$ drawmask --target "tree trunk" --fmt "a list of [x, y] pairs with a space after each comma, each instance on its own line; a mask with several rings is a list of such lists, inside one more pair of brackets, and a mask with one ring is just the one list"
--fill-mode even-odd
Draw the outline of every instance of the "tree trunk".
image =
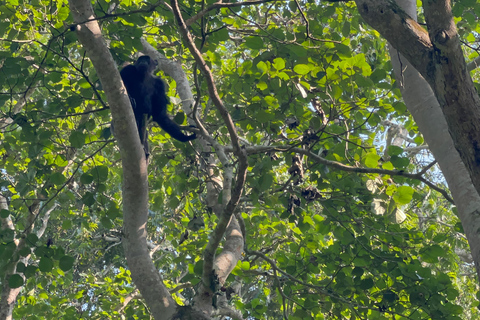
[[[439, 104], [430, 86], [414, 67], [390, 45], [389, 48], [390, 54], [394, 70], [405, 104], [412, 115], [439, 165], [444, 175], [457, 206], [458, 214], [469, 242], [478, 275], [480, 280], [480, 233], [476, 232], [480, 229], [480, 197], [472, 183], [470, 176], [456, 149], [448, 130], [448, 126]], [[414, 19], [416, 19], [416, 2], [412, 0], [400, 0], [396, 2]]]

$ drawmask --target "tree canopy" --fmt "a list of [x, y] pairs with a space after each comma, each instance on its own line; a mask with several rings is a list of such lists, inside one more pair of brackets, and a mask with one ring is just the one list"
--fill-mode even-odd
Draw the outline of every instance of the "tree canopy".
[[[476, 1], [460, 0], [442, 9], [453, 16], [431, 13], [443, 1], [425, 1], [423, 9], [379, 0], [344, 2], [250, 0], [242, 2], [176, 0], [164, 1], [8, 0], [0, 4], [0, 319], [455, 319], [479, 318], [477, 294], [480, 238], [476, 235], [480, 199], [461, 195], [477, 187], [477, 138], [473, 133], [480, 125], [476, 118], [478, 41], [480, 6]], [[177, 142], [153, 123], [149, 127], [150, 158], [145, 161], [131, 107], [118, 71], [145, 53], [160, 63], [155, 74], [165, 80], [170, 103], [168, 112], [179, 125], [195, 125], [198, 139], [187, 143]], [[421, 99], [419, 108], [434, 107], [421, 96], [409, 94], [409, 61], [432, 89], [436, 109], [445, 115], [440, 130], [427, 134], [409, 101]], [[445, 143], [459, 160], [453, 165], [443, 165], [436, 145]], [[374, 5], [385, 6], [385, 15], [372, 20]], [[387, 39], [399, 53], [388, 51]], [[446, 175], [462, 180], [455, 185]]]

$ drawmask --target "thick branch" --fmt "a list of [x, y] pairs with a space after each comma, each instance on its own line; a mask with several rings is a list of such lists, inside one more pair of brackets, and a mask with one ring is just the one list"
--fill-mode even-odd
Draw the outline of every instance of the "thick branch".
[[466, 166], [476, 190], [480, 193], [480, 99], [476, 91], [465, 62], [463, 53], [451, 11], [450, 2], [446, 0], [435, 1], [431, 0], [424, 1], [424, 12], [427, 24], [428, 33], [391, 1], [365, 0], [356, 0], [359, 11], [367, 22], [384, 36], [422, 75], [432, 88], [439, 103], [448, 125], [450, 134], [463, 162]]
[[470, 71], [472, 71], [480, 66], [480, 56], [479, 56], [474, 59], [475, 60], [470, 61], [467, 65], [467, 69]]
[[431, 64], [433, 47], [428, 34], [426, 30], [410, 17], [393, 1], [363, 0], [356, 0], [357, 7], [364, 20], [372, 27], [380, 33], [391, 45], [402, 53], [414, 66], [422, 74], [427, 71], [427, 67]]
[[[212, 254], [212, 258], [208, 260], [208, 265], [206, 269], [209, 278], [214, 265], [221, 285], [225, 280], [233, 269], [241, 257], [243, 250], [244, 241], [242, 229], [239, 223], [236, 219], [230, 219], [225, 230], [223, 222], [216, 229], [214, 238], [210, 251], [214, 254], [219, 244], [225, 233], [225, 243], [222, 252], [215, 258]], [[188, 114], [192, 112], [192, 104], [194, 100], [184, 72], [179, 63], [167, 59], [156, 51], [146, 40], [141, 39], [144, 49], [144, 53], [156, 58], [161, 58], [159, 65], [164, 72], [175, 79], [177, 86], [177, 91], [182, 100], [184, 111]], [[224, 151], [224, 147], [217, 142], [206, 130], [199, 119], [197, 119], [197, 124], [202, 130], [202, 139], [197, 140], [196, 147], [199, 143], [204, 150], [210, 150], [209, 144], [213, 146], [218, 157], [225, 167], [225, 182], [223, 186], [225, 194], [223, 198], [225, 204], [228, 204], [231, 199], [231, 183], [227, 183], [233, 181], [233, 169], [229, 164], [230, 162]], [[233, 194], [238, 195], [235, 191]], [[242, 186], [244, 182], [240, 182]], [[223, 216], [219, 213], [219, 217]]]
[[[150, 257], [146, 239], [147, 234], [146, 228], [148, 213], [148, 195], [147, 170], [144, 152], [139, 140], [133, 113], [130, 103], [116, 66], [101, 33], [98, 23], [94, 19], [93, 9], [89, 0], [70, 0], [69, 2], [74, 20], [77, 25], [77, 34], [96, 70], [108, 99], [112, 111], [112, 115], [115, 131], [121, 154], [123, 170], [123, 187], [124, 238], [123, 242], [128, 265], [135, 283], [145, 300], [155, 319], [168, 319], [174, 314], [176, 305], [161, 278]], [[84, 20], [89, 22], [81, 24]]]
[[450, 1], [442, 0], [438, 1], [424, 1], [424, 12], [430, 36], [434, 46], [434, 62], [426, 74], [422, 74], [432, 87], [446, 119], [451, 136], [463, 162], [469, 172], [476, 190], [480, 193], [480, 99], [466, 65], [464, 55], [451, 10]]
[[229, 274], [233, 270], [237, 263], [241, 258], [242, 253], [244, 248], [244, 237], [238, 222], [236, 218], [232, 216], [229, 223], [225, 233], [225, 243], [222, 252], [216, 257], [215, 262], [215, 268], [221, 286], [223, 286]]
[[[11, 275], [16, 274], [20, 275], [25, 280], [24, 274], [16, 269], [18, 263], [23, 263], [24, 266], [27, 266], [30, 258], [30, 254], [25, 256], [20, 254], [20, 252], [27, 247], [27, 236], [32, 233], [33, 233], [34, 223], [41, 210], [40, 207], [40, 200], [36, 200], [29, 208], [29, 213], [25, 220], [24, 224], [27, 226], [23, 232], [23, 237], [14, 240], [16, 247], [10, 260], [6, 266], [4, 266], [4, 273], [0, 283], [2, 283], [0, 301], [0, 319], [12, 319], [13, 308], [15, 306], [18, 295], [23, 287], [11, 288], [9, 285], [8, 279]], [[42, 237], [48, 223], [51, 212], [55, 209], [56, 205], [55, 205], [45, 213], [42, 224], [39, 230], [35, 233], [39, 239]], [[9, 217], [0, 219], [1, 223], [1, 229], [9, 229], [14, 230], [10, 215]], [[0, 193], [0, 210], [8, 210], [7, 199]]]
[[[214, 265], [215, 253], [226, 230], [230, 223], [233, 213], [239, 202], [246, 179], [246, 174], [248, 166], [247, 161], [247, 155], [244, 149], [241, 147], [235, 126], [228, 112], [218, 94], [211, 70], [202, 57], [201, 53], [195, 45], [192, 37], [186, 26], [180, 11], [177, 0], [171, 0], [172, 9], [183, 38], [186, 44], [196, 61], [206, 80], [210, 97], [221, 115], [226, 126], [229, 132], [233, 147], [234, 154], [238, 157], [239, 163], [237, 169], [237, 175], [235, 185], [232, 193], [230, 187], [225, 185], [224, 192], [224, 197], [227, 196], [228, 204], [224, 206], [215, 230], [204, 252], [204, 265], [202, 278], [203, 288], [206, 291], [204, 297], [199, 297], [206, 300], [213, 291], [214, 283]], [[239, 256], [233, 253], [230, 265], [223, 267], [222, 277], [226, 278], [231, 270], [232, 263], [237, 261]], [[209, 301], [204, 301], [203, 305], [207, 307], [204, 310], [207, 314], [211, 311], [211, 307], [207, 305]], [[232, 252], [236, 252], [243, 249], [243, 241], [240, 246], [236, 245]], [[224, 164], [227, 172], [232, 172], [232, 164]], [[237, 228], [232, 228], [229, 236], [236, 237]], [[222, 265], [229, 259], [221, 261]], [[242, 239], [241, 231], [238, 236]], [[235, 239], [231, 238], [229, 241]]]

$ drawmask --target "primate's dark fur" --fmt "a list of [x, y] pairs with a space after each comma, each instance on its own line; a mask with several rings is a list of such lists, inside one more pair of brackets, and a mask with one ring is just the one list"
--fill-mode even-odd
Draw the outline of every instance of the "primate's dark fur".
[[129, 65], [123, 68], [120, 73], [128, 93], [134, 113], [141, 142], [144, 146], [146, 155], [148, 156], [148, 145], [146, 129], [147, 122], [150, 117], [164, 130], [177, 140], [182, 142], [186, 142], [196, 138], [196, 134], [186, 135], [182, 132], [180, 126], [167, 116], [167, 106], [169, 101], [166, 95], [164, 83], [162, 79], [152, 74], [156, 66], [156, 62], [148, 56], [141, 56], [133, 65]]

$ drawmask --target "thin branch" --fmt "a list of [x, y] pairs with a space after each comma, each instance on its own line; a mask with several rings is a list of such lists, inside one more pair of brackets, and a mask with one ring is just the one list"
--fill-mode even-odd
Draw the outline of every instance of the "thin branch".
[[[352, 310], [358, 309], [369, 310], [378, 310], [368, 306], [360, 305], [353, 301], [343, 297], [336, 293], [331, 290], [327, 290], [324, 286], [312, 285], [311, 283], [305, 282], [295, 277], [284, 271], [278, 267], [275, 261], [269, 258], [264, 254], [258, 251], [247, 251], [247, 254], [257, 256], [266, 261], [271, 267], [275, 271], [276, 271], [292, 281], [299, 284], [316, 291], [321, 294], [337, 299], [338, 301], [346, 304], [352, 308]], [[384, 312], [404, 317], [405, 315], [392, 311], [387, 311]], [[266, 274], [269, 276], [271, 274]]]
[[[48, 200], [45, 200], [43, 204], [39, 210], [39, 214], [40, 213], [48, 206], [50, 202], [57, 198], [58, 194], [73, 181], [73, 179], [83, 163], [88, 160], [92, 158], [110, 143], [109, 141], [106, 141], [100, 148], [90, 155], [78, 163], [77, 167], [75, 169], [71, 175], [64, 183]], [[27, 227], [27, 229], [31, 227], [32, 227], [39, 215], [38, 214], [32, 222], [32, 224]]]
[[219, 96], [211, 70], [203, 58], [201, 53], [195, 45], [193, 38], [186, 26], [180, 11], [180, 10], [177, 0], [171, 0], [171, 4], [174, 15], [179, 26], [180, 32], [186, 44], [206, 79], [210, 97], [220, 113], [228, 129], [234, 148], [234, 152], [237, 156], [241, 156], [239, 139], [233, 121]]
[[224, 197], [227, 196], [228, 202], [224, 208], [217, 225], [204, 252], [204, 265], [202, 279], [203, 283], [206, 288], [211, 288], [214, 265], [215, 253], [225, 233], [225, 231], [239, 202], [246, 179], [246, 174], [248, 166], [247, 159], [247, 155], [244, 148], [241, 147], [234, 123], [231, 117], [218, 94], [213, 75], [209, 67], [203, 58], [201, 53], [195, 45], [192, 36], [188, 30], [186, 25], [180, 12], [179, 3], [175, 0], [171, 0], [172, 9], [180, 31], [185, 42], [206, 80], [210, 98], [221, 115], [228, 130], [233, 147], [234, 154], [238, 157], [239, 162], [237, 170], [237, 175], [235, 185], [232, 193], [226, 183], [229, 176], [233, 174], [233, 164], [225, 164], [226, 176], [224, 183]]
[[171, 10], [170, 6], [166, 3], [163, 1], [159, 1], [143, 9], [133, 10], [116, 14], [105, 14], [104, 16], [91, 18], [81, 22], [75, 23], [69, 26], [69, 27], [72, 31], [76, 26], [84, 24], [95, 21], [100, 21], [108, 19], [114, 19], [119, 17], [128, 16], [139, 13], [149, 13], [155, 11], [155, 9], [161, 5], [166, 5], [169, 10]]
[[40, 238], [42, 237], [48, 225], [48, 223], [51, 213], [57, 206], [56, 202], [49, 210], [47, 210], [42, 219], [41, 218], [42, 222], [41, 226], [39, 229], [36, 233], [37, 237]]
[[282, 302], [284, 319], [287, 320], [288, 320], [288, 316], [287, 313], [285, 300], [289, 299], [285, 296], [281, 286], [279, 276], [278, 278], [277, 270], [274, 269], [274, 278], [276, 279], [277, 287], [282, 298]]
[[416, 173], [414, 174], [408, 173], [402, 170], [390, 170], [370, 168], [364, 168], [352, 167], [335, 161], [331, 161], [314, 154], [307, 150], [299, 148], [292, 148], [291, 151], [306, 155], [323, 164], [345, 171], [349, 172], [362, 173], [368, 173], [387, 174], [393, 176], [401, 176], [422, 181], [432, 189], [438, 192], [444, 196], [446, 200], [453, 204], [455, 204], [454, 200], [450, 196], [447, 191], [435, 185], [423, 177], [421, 173]]
[[422, 175], [426, 173], [430, 168], [434, 166], [437, 162], [438, 161], [434, 160], [419, 172], [416, 174]]
[[191, 282], [187, 282], [179, 285], [174, 288], [169, 290], [170, 294], [173, 294], [183, 289], [188, 288], [194, 287], [193, 286]]
[[477, 57], [473, 60], [467, 64], [467, 69], [470, 71], [472, 71], [480, 66], [480, 56]]
[[[391, 170], [372, 168], [353, 167], [336, 161], [331, 161], [311, 152], [311, 151], [300, 148], [287, 146], [261, 146], [259, 147], [247, 147], [246, 150], [247, 154], [261, 153], [274, 151], [285, 152], [294, 152], [305, 155], [322, 164], [340, 170], [348, 172], [381, 174], [393, 176], [400, 176], [421, 181], [427, 185], [432, 189], [442, 194], [445, 199], [455, 205], [453, 198], [449, 195], [447, 191], [437, 186], [423, 177], [422, 174], [436, 163], [430, 163], [427, 167], [416, 173], [409, 173], [402, 170]], [[230, 151], [232, 147], [225, 147], [225, 151]]]
[[139, 294], [138, 290], [135, 290], [129, 294], [125, 297], [123, 302], [116, 307], [115, 310], [120, 313], [121, 312], [125, 309], [132, 299], [141, 299], [141, 295]]
[[247, 6], [254, 5], [271, 2], [274, 1], [279, 1], [277, 0], [254, 0], [252, 1], [248, 1], [233, 3], [223, 3], [220, 1], [213, 4], [198, 13], [192, 17], [186, 20], [185, 23], [188, 27], [189, 26], [199, 19], [206, 15], [208, 12], [216, 9], [225, 8], [230, 8], [242, 6]]

